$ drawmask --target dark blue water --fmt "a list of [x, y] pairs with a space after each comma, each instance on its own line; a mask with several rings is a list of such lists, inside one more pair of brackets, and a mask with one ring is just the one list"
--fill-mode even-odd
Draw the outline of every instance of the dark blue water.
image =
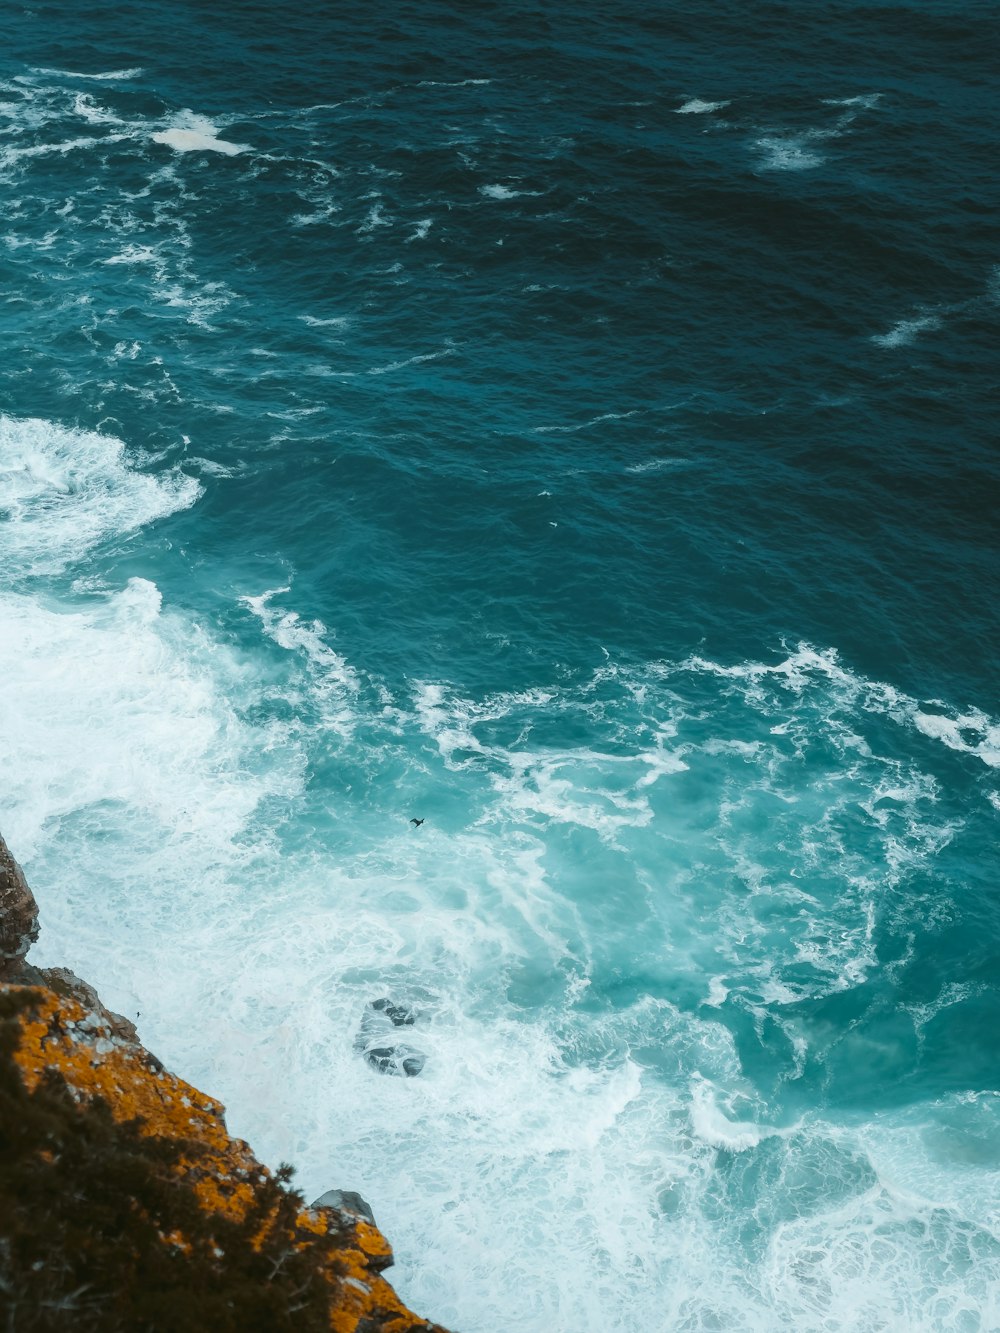
[[[462, 1329], [988, 1329], [1000, 1326], [997, 822], [1000, 800], [996, 426], [1000, 261], [995, 137], [1000, 16], [981, 4], [627, 6], [367, 9], [239, 4], [12, 10], [0, 73], [3, 341], [0, 436], [0, 823], [43, 903], [41, 959], [74, 965], [124, 1011], [141, 1010], [144, 1038], [179, 1071], [228, 1102], [231, 1124], [271, 1161], [292, 1160], [307, 1193], [342, 1184], [363, 1189], [397, 1248], [399, 1289], [421, 1312]], [[353, 1049], [363, 1005], [383, 994], [417, 1007], [418, 1079], [380, 1078]]]

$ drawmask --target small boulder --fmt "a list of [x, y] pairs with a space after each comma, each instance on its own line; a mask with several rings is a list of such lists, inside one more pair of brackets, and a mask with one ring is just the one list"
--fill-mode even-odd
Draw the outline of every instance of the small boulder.
[[343, 1212], [349, 1213], [375, 1225], [375, 1219], [371, 1208], [365, 1199], [356, 1191], [333, 1189], [324, 1193], [311, 1204], [310, 1208], [331, 1208]]

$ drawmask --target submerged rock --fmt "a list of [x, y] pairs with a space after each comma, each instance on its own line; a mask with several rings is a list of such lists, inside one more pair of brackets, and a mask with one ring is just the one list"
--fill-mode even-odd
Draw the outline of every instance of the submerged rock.
[[390, 1047], [376, 1047], [365, 1050], [365, 1058], [372, 1067], [383, 1073], [412, 1077], [418, 1075], [424, 1066], [426, 1058], [425, 1053], [404, 1044]]
[[394, 1003], [387, 998], [382, 998], [371, 1003], [370, 1008], [375, 1011], [383, 1013], [396, 1027], [413, 1025], [415, 1021], [415, 1011], [409, 1006]]
[[409, 1045], [395, 1041], [396, 1030], [415, 1025], [417, 1014], [412, 1007], [384, 997], [366, 1004], [355, 1040], [355, 1048], [373, 1069], [385, 1074], [407, 1077], [413, 1077], [420, 1073], [426, 1061], [425, 1053]]

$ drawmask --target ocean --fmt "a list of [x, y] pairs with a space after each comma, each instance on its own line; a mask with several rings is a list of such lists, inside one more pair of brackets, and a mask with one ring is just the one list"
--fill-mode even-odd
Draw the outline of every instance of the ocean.
[[[395, 1287], [415, 1310], [463, 1333], [1000, 1329], [1000, 708], [997, 704], [1000, 246], [997, 140], [1000, 10], [975, 0], [629, 3], [487, 6], [224, 3], [6, 5], [0, 75], [0, 300], [0, 826], [40, 900], [42, 934], [32, 960], [80, 972], [173, 1070], [227, 1104], [229, 1126], [273, 1166], [289, 1161], [308, 1200], [333, 1186], [361, 1190], [396, 1250]], [[409, 1011], [404, 1040], [425, 1059], [418, 1077], [381, 1074], [357, 1048], [365, 1007], [380, 998]]]

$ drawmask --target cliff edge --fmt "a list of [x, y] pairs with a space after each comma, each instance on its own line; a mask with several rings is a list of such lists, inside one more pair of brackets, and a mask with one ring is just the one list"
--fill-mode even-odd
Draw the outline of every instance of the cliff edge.
[[228, 1135], [221, 1105], [170, 1073], [139, 1043], [133, 1024], [104, 1008], [94, 989], [65, 969], [36, 969], [24, 959], [38, 932], [37, 906], [18, 865], [0, 836], [0, 1306], [15, 1333], [212, 1330], [360, 1333], [446, 1333], [408, 1311], [381, 1273], [393, 1263], [389, 1243], [361, 1211], [304, 1202], [288, 1185], [290, 1168], [273, 1174], [256, 1160], [247, 1144]]

